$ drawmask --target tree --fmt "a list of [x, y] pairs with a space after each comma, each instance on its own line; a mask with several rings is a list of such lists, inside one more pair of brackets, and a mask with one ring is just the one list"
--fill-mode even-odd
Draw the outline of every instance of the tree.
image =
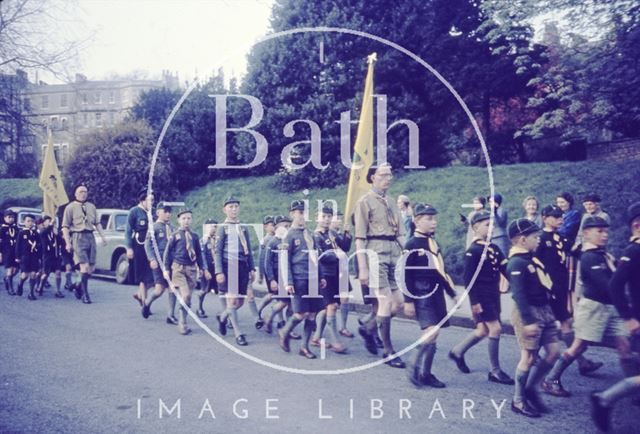
[[[128, 208], [137, 202], [137, 192], [148, 184], [151, 159], [155, 144], [151, 128], [142, 121], [126, 121], [110, 127], [96, 130], [86, 136], [77, 149], [64, 169], [64, 176], [67, 186], [67, 191], [71, 191], [72, 186], [80, 182], [86, 182], [89, 188], [92, 201], [100, 207]], [[155, 167], [153, 182], [153, 189], [157, 201], [174, 199], [177, 193], [172, 173], [172, 166], [165, 151], [161, 151]]]

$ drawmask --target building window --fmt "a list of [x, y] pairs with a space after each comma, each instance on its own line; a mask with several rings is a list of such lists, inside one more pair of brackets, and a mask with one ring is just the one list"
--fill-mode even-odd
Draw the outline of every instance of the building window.
[[68, 121], [66, 117], [61, 117], [61, 129], [66, 131], [68, 128]]
[[110, 112], [110, 124], [115, 124], [115, 114], [114, 112]]
[[86, 93], [82, 93], [81, 96], [82, 105], [87, 105], [88, 103], [88, 98]]
[[96, 104], [101, 104], [102, 102], [102, 97], [100, 92], [96, 92], [95, 94], [94, 92], [94, 98], [93, 103]]
[[109, 96], [109, 104], [115, 104], [115, 91], [110, 91]]
[[62, 94], [60, 97], [60, 107], [67, 107], [67, 96], [66, 94]]
[[83, 124], [86, 128], [88, 125], [88, 115], [87, 113], [83, 113]]
[[56, 130], [58, 127], [58, 117], [56, 116], [51, 116], [49, 119], [49, 124], [52, 130]]
[[43, 109], [47, 109], [49, 105], [48, 96], [49, 95], [43, 95], [42, 98], [42, 103], [41, 108]]
[[95, 116], [96, 126], [98, 127], [102, 127], [102, 118], [101, 113], [96, 113]]

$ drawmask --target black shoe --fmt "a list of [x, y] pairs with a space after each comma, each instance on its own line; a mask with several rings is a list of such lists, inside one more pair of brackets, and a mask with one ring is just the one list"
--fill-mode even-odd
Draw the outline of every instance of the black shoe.
[[427, 386], [429, 386], [435, 388], [445, 388], [446, 386], [444, 383], [439, 380], [432, 374], [427, 374], [429, 375], [424, 376], [421, 380], [422, 385]]
[[587, 376], [592, 373], [599, 369], [603, 366], [603, 362], [595, 362], [588, 359], [584, 359], [586, 361], [579, 365], [579, 371], [580, 375], [585, 376]]
[[317, 357], [314, 353], [309, 350], [305, 348], [301, 348], [299, 351], [299, 355], [300, 355], [308, 359], [316, 359]]
[[228, 318], [227, 317], [226, 325], [227, 329], [233, 329], [233, 325], [230, 319]]
[[91, 304], [92, 302], [90, 298], [88, 293], [85, 293], [82, 299], [82, 302], [85, 304]]
[[37, 299], [34, 294], [32, 294], [30, 293], [27, 297], [28, 299], [32, 301]]
[[166, 323], [170, 325], [178, 325], [179, 323], [179, 321], [174, 316], [170, 316], [166, 318]]
[[415, 387], [420, 388], [423, 386], [422, 381], [419, 370], [419, 365], [414, 365], [410, 367], [408, 375], [409, 380]]
[[54, 294], [54, 297], [59, 298], [65, 298], [64, 294], [61, 292], [59, 291]]
[[284, 321], [280, 321], [276, 324], [276, 328], [279, 329], [283, 327], [287, 323]]
[[16, 292], [17, 297], [18, 296], [22, 296], [23, 295], [23, 291], [24, 291], [23, 287], [19, 286], [18, 287], [18, 288]]
[[248, 344], [244, 335], [243, 336], [242, 334], [237, 337], [236, 338], [236, 343], [241, 346], [247, 346]]
[[488, 373], [488, 380], [491, 382], [508, 385], [514, 385], [515, 381], [505, 373], [501, 370], [496, 373], [495, 374], [491, 372]]
[[374, 342], [377, 348], [379, 349], [383, 349], [384, 347], [384, 345], [382, 341], [378, 335], [376, 334], [373, 335]]
[[258, 319], [255, 324], [255, 328], [259, 330], [264, 326], [264, 321], [262, 319]]
[[197, 316], [202, 319], [207, 318], [209, 318], [208, 317], [203, 309], [198, 309], [197, 312]]
[[378, 354], [378, 348], [372, 335], [368, 332], [364, 326], [360, 326], [358, 329], [359, 334], [360, 334], [364, 341], [365, 347], [371, 354], [376, 355]]
[[540, 413], [538, 412], [528, 404], [526, 400], [521, 401], [523, 402], [517, 403], [512, 400], [511, 407], [512, 411], [518, 414], [525, 415], [523, 416], [534, 418], [540, 417]]
[[141, 311], [143, 318], [147, 319], [149, 316], [149, 306], [145, 304], [142, 308]]
[[69, 291], [72, 291], [73, 289], [72, 285], [68, 283], [65, 283], [64, 288], [65, 289]]
[[[396, 356], [384, 363], [392, 367], [397, 368], [403, 369], [406, 368], [406, 365], [399, 356]], [[387, 354], [383, 354], [382, 357], [383, 359], [388, 357], [389, 355]]]
[[216, 315], [216, 320], [217, 318], [219, 328], [219, 332], [222, 336], [226, 336], [227, 332], [227, 325], [225, 321], [222, 321], [220, 315]]
[[289, 334], [289, 338], [295, 340], [302, 340], [301, 335], [295, 332], [291, 331]]
[[283, 351], [288, 352], [290, 352], [290, 347], [289, 343], [290, 339], [290, 335], [286, 335], [281, 331], [278, 332], [279, 336], [279, 344]]
[[529, 405], [539, 413], [544, 414], [551, 412], [540, 396], [537, 390], [529, 389], [524, 391], [524, 397]]
[[610, 425], [610, 416], [611, 408], [607, 407], [602, 404], [600, 399], [594, 391], [591, 395], [591, 401], [592, 407], [591, 412], [592, 418], [596, 426], [601, 430], [605, 432], [609, 431]]
[[75, 285], [74, 283], [74, 291], [75, 297], [79, 300], [82, 298], [83, 294], [82, 286], [80, 284], [76, 283]]
[[272, 334], [273, 329], [272, 328], [272, 324], [271, 322], [267, 322], [264, 327], [264, 331], [269, 334]]
[[469, 368], [466, 364], [464, 358], [464, 356], [458, 356], [451, 351], [450, 351], [448, 355], [449, 358], [455, 362], [459, 370], [463, 373], [467, 374], [471, 372]]

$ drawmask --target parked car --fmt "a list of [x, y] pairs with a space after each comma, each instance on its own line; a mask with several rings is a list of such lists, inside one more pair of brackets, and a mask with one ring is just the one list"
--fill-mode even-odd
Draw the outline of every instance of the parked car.
[[102, 246], [98, 232], [94, 232], [97, 244], [96, 259], [96, 273], [114, 277], [118, 283], [125, 284], [130, 282], [129, 271], [129, 261], [126, 255], [125, 232], [128, 214], [128, 210], [118, 209], [97, 209], [98, 219], [102, 226], [107, 243], [107, 246]]

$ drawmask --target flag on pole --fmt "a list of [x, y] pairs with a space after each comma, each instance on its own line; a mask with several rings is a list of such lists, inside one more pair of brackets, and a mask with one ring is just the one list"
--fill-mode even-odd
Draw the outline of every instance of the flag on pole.
[[53, 141], [50, 129], [48, 132], [48, 142], [43, 160], [42, 169], [39, 182], [39, 186], [43, 192], [43, 213], [49, 216], [55, 217], [57, 208], [69, 202], [68, 197], [64, 188], [61, 175], [55, 159]]
[[372, 166], [374, 157], [373, 144], [374, 131], [373, 118], [373, 74], [374, 64], [377, 59], [376, 53], [372, 53], [367, 59], [368, 65], [361, 111], [358, 125], [351, 170], [350, 171], [344, 217], [345, 228], [351, 227], [351, 219], [356, 203], [370, 188], [366, 180], [366, 176], [369, 169]]

